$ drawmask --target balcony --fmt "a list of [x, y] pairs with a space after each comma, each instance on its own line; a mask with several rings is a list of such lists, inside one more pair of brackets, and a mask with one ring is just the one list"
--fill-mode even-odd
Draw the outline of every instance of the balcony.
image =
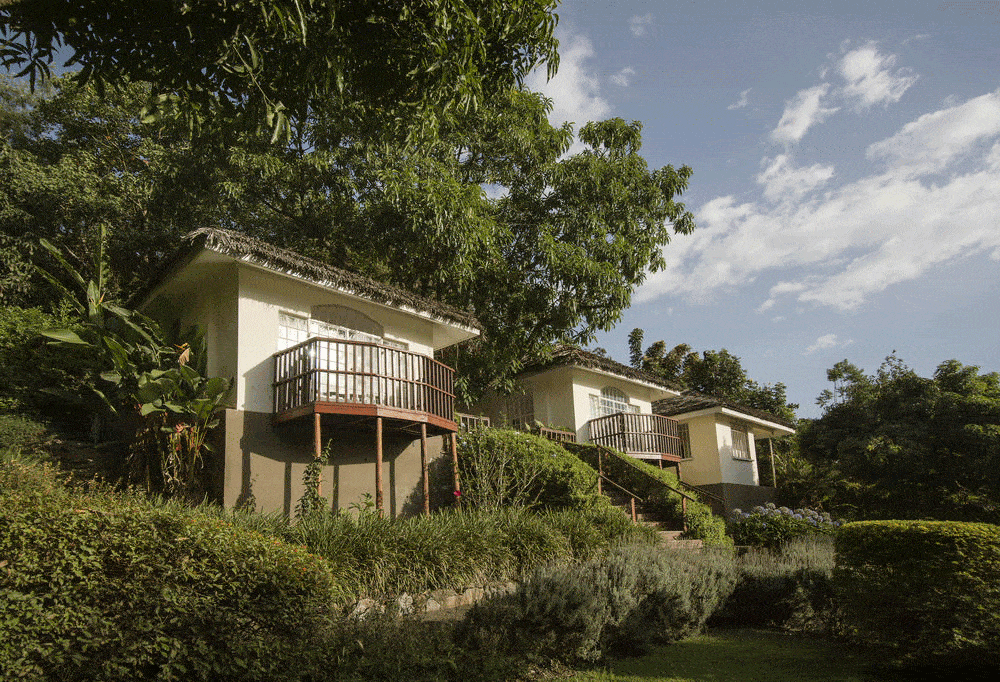
[[669, 418], [653, 414], [623, 413], [618, 413], [593, 419], [588, 422], [590, 442], [612, 448], [634, 457], [648, 459], [660, 459], [673, 462], [678, 462], [685, 458], [682, 439], [679, 433], [678, 422]]
[[454, 432], [454, 370], [430, 357], [381, 344], [328, 338], [313, 338], [274, 355], [274, 412], [277, 421], [286, 421], [310, 414], [333, 414], [378, 417], [426, 424], [437, 432]]

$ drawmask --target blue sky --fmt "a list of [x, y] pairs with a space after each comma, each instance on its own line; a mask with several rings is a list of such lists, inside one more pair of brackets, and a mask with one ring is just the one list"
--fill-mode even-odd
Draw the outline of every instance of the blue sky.
[[627, 335], [634, 326], [645, 329], [647, 342], [687, 343], [698, 350], [728, 348], [756, 381], [785, 383], [802, 416], [818, 416], [815, 398], [826, 386], [826, 370], [845, 357], [870, 373], [893, 351], [918, 372], [930, 376], [939, 363], [950, 358], [1000, 371], [1000, 6], [990, 2], [889, 3], [885, 2], [586, 2], [568, 0], [560, 6], [561, 70], [551, 82], [536, 73], [529, 84], [555, 100], [551, 120], [582, 122], [615, 116], [644, 122], [643, 153], [651, 167], [687, 164], [695, 171], [683, 200], [698, 220], [695, 234], [676, 237], [664, 250], [668, 269], [648, 277], [617, 327], [596, 342], [619, 361], [627, 361]]

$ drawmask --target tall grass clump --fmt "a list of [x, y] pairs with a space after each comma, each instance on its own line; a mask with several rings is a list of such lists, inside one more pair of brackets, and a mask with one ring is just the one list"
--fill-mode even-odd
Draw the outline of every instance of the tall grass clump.
[[161, 679], [208, 680], [291, 680], [314, 674], [324, 665], [318, 652], [324, 644], [334, 604], [345, 597], [323, 560], [299, 548], [177, 504], [160, 505], [132, 492], [119, 493], [93, 482], [86, 491], [65, 485], [52, 468], [16, 460], [0, 464], [0, 618], [5, 633], [0, 642], [0, 667], [6, 679], [108, 680]]
[[834, 610], [831, 578], [835, 562], [833, 538], [826, 536], [804, 536], [792, 540], [776, 550], [755, 547], [738, 556], [736, 561], [737, 581], [733, 593], [713, 619], [714, 624], [738, 627], [775, 627], [789, 632], [821, 634], [830, 632], [833, 624]]
[[665, 551], [650, 546], [622, 545], [602, 556], [579, 564], [542, 566], [529, 574], [514, 593], [489, 598], [476, 604], [459, 627], [458, 636], [462, 645], [488, 656], [517, 654], [537, 662], [556, 660], [571, 663], [598, 661], [608, 656], [643, 654], [653, 645], [679, 640], [701, 630], [709, 616], [729, 596], [736, 578], [731, 552], [719, 549], [701, 552]]
[[344, 513], [312, 513], [288, 528], [284, 537], [327, 559], [339, 583], [356, 596], [383, 598], [409, 592], [476, 587], [519, 579], [526, 572], [544, 563], [577, 561], [596, 555], [622, 539], [653, 542], [656, 535], [633, 524], [616, 509], [571, 510], [535, 512], [521, 508], [481, 509], [452, 508], [427, 516], [391, 520], [368, 511], [355, 515]]

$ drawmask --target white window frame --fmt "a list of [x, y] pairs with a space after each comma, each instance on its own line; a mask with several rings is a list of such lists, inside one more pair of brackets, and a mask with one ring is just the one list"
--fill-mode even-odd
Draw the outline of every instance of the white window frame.
[[639, 406], [631, 404], [630, 398], [625, 392], [618, 388], [613, 386], [607, 386], [602, 389], [600, 395], [594, 394], [591, 395], [591, 408], [592, 418], [598, 418], [622, 412], [629, 413], [639, 413]]
[[732, 449], [732, 455], [733, 459], [743, 461], [752, 461], [753, 457], [750, 448], [750, 427], [748, 423], [735, 419], [730, 419], [730, 426]]

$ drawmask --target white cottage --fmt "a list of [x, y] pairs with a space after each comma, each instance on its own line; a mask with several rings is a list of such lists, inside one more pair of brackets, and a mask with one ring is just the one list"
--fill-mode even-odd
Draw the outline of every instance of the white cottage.
[[773, 500], [773, 488], [761, 487], [756, 443], [767, 438], [769, 447], [772, 439], [793, 434], [795, 430], [794, 424], [777, 415], [739, 405], [727, 400], [694, 392], [658, 400], [653, 406], [654, 413], [677, 420], [689, 442], [690, 458], [683, 463], [683, 481], [709, 493], [716, 499], [719, 511], [753, 507]]
[[777, 416], [713, 397], [685, 391], [650, 374], [578, 348], [564, 346], [557, 348], [549, 359], [529, 366], [518, 376], [518, 389], [512, 396], [485, 401], [478, 410], [496, 422], [531, 428], [541, 423], [541, 433], [557, 439], [602, 444], [661, 467], [676, 467], [681, 480], [707, 493], [717, 513], [726, 513], [734, 507], [746, 507], [772, 500], [774, 489], [761, 487], [755, 441], [794, 434], [794, 425]]
[[140, 297], [142, 310], [166, 324], [197, 325], [206, 331], [209, 376], [235, 376], [235, 406], [226, 410], [221, 441], [224, 451], [214, 464], [213, 497], [228, 507], [254, 499], [258, 509], [292, 513], [302, 493], [303, 468], [329, 443], [332, 455], [323, 475], [322, 494], [334, 509], [357, 503], [369, 494], [377, 508], [394, 515], [420, 509], [428, 461], [454, 442], [444, 437], [455, 433], [453, 370], [433, 359], [435, 351], [478, 335], [478, 323], [467, 313], [270, 245], [237, 232], [203, 228], [185, 236], [185, 245]]

